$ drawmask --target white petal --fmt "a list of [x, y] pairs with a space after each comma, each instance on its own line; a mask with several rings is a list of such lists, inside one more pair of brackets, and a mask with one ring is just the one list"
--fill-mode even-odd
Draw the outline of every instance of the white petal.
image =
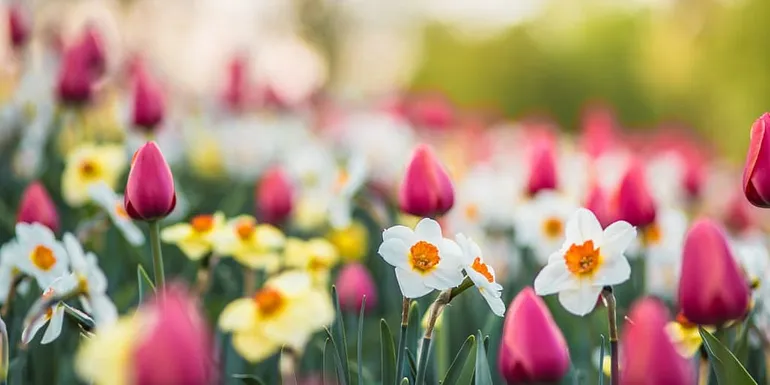
[[23, 330], [21, 340], [22, 344], [29, 344], [34, 338], [37, 333], [49, 320], [45, 317], [40, 317], [32, 322], [28, 327]]
[[91, 299], [93, 310], [93, 316], [97, 326], [99, 327], [117, 322], [118, 314], [116, 307], [109, 297], [105, 295], [95, 295]]
[[593, 212], [584, 208], [580, 208], [575, 211], [569, 219], [566, 226], [566, 241], [571, 244], [577, 244], [581, 245], [588, 240], [593, 240], [596, 244], [597, 242], [601, 243], [602, 236], [603, 234], [601, 226]]
[[559, 292], [559, 301], [566, 310], [578, 316], [583, 316], [591, 312], [594, 308], [602, 290], [602, 287], [598, 286], [593, 286], [586, 284], [582, 284], [580, 287], [574, 290], [567, 290]]
[[53, 341], [58, 338], [61, 333], [63, 324], [64, 316], [64, 310], [63, 306], [57, 305], [54, 309], [51, 320], [49, 321], [47, 329], [41, 341], [41, 344], [47, 344]]
[[125, 238], [131, 245], [138, 246], [142, 245], [145, 241], [145, 237], [142, 231], [131, 220], [123, 219], [121, 221], [116, 223]]
[[395, 271], [399, 286], [403, 295], [408, 298], [419, 298], [429, 293], [434, 290], [424, 285], [422, 277], [419, 274], [406, 270], [400, 268], [396, 268]]
[[82, 246], [74, 235], [70, 233], [65, 233], [63, 237], [63, 243], [66, 251], [69, 257], [72, 268], [77, 271], [82, 271], [86, 270], [86, 263]]
[[496, 296], [495, 293], [491, 292], [487, 290], [480, 291], [480, 293], [484, 298], [490, 307], [493, 313], [500, 317], [504, 316], [505, 310], [505, 305], [500, 296], [499, 295], [499, 291]]
[[437, 269], [437, 270], [423, 278], [424, 285], [430, 288], [440, 290], [444, 290], [455, 287], [461, 284], [464, 278], [460, 270], [452, 269]]
[[441, 239], [443, 239], [441, 228], [438, 222], [432, 219], [428, 218], [424, 218], [419, 221], [415, 228], [414, 232], [417, 238], [427, 241], [434, 244], [439, 244]]
[[378, 254], [389, 264], [395, 267], [400, 267], [408, 270], [410, 267], [408, 260], [410, 246], [400, 239], [393, 238], [385, 241], [381, 244], [378, 250]]
[[382, 235], [384, 241], [391, 239], [399, 239], [404, 241], [407, 243], [413, 243], [414, 238], [414, 234], [413, 230], [405, 226], [400, 225], [396, 225], [384, 230]]
[[579, 287], [579, 283], [567, 268], [564, 262], [550, 263], [542, 269], [535, 279], [534, 284], [534, 288], [536, 293], [541, 296], [547, 295], [566, 290], [574, 290]]
[[607, 261], [603, 264], [600, 267], [593, 278], [593, 285], [607, 286], [616, 285], [624, 282], [629, 279], [631, 271], [630, 265], [626, 258], [621, 255], [615, 259]]
[[615, 258], [621, 255], [631, 244], [636, 238], [636, 229], [627, 222], [623, 221], [620, 221], [610, 224], [605, 231], [600, 247], [603, 255], [607, 258]]

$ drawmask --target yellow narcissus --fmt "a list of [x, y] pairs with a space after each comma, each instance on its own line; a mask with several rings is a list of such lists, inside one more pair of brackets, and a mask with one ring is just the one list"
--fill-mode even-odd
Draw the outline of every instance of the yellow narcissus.
[[366, 228], [361, 222], [353, 222], [349, 227], [338, 229], [333, 229], [327, 236], [328, 240], [336, 247], [341, 257], [345, 262], [362, 261], [366, 255], [369, 245], [368, 233]]
[[135, 339], [140, 335], [141, 315], [131, 317], [123, 317], [114, 324], [99, 330], [98, 338], [89, 339], [79, 350], [75, 364], [76, 371], [83, 378], [87, 378], [97, 385], [128, 385], [132, 383], [131, 363], [132, 350]]
[[62, 177], [62, 194], [64, 199], [70, 206], [79, 207], [89, 200], [89, 188], [101, 182], [106, 184], [113, 190], [127, 163], [125, 153], [121, 145], [98, 145], [89, 143], [76, 148], [67, 156], [65, 168]]
[[271, 278], [265, 284], [253, 297], [237, 299], [229, 304], [224, 310], [219, 319], [219, 326], [224, 332], [233, 332], [233, 346], [238, 353], [250, 362], [259, 362], [278, 351], [284, 345], [300, 351], [314, 333], [333, 322], [334, 314], [330, 296], [323, 290], [315, 287], [309, 274], [299, 271], [287, 271]]
[[314, 284], [319, 285], [319, 287], [326, 287], [328, 283], [331, 268], [339, 262], [339, 255], [335, 246], [328, 241], [322, 238], [316, 238], [305, 241], [295, 238], [288, 238], [284, 253], [286, 265], [292, 267], [307, 271], [311, 275]]
[[212, 235], [212, 240], [214, 251], [223, 256], [230, 256], [243, 265], [252, 269], [264, 269], [268, 271], [272, 271], [278, 268], [280, 263], [280, 255], [286, 242], [285, 235], [277, 228], [271, 225], [263, 224], [258, 224], [254, 216], [242, 215], [232, 219], [221, 229]]
[[212, 238], [214, 234], [225, 226], [225, 218], [223, 213], [218, 212], [212, 215], [210, 214], [204, 214], [198, 215], [192, 218], [189, 223], [180, 223], [167, 227], [161, 231], [161, 239], [165, 242], [177, 245], [184, 254], [191, 260], [196, 261], [202, 258], [211, 251], [213, 247]]

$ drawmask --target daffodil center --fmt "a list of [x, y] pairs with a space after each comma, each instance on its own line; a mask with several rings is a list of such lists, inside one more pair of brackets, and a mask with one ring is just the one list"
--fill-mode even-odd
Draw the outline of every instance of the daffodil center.
[[593, 240], [588, 240], [581, 245], [573, 244], [567, 251], [564, 256], [565, 262], [567, 267], [570, 272], [581, 277], [585, 276], [589, 276], [593, 274], [601, 264], [601, 256], [599, 248], [594, 248]]
[[478, 205], [474, 204], [469, 204], [465, 206], [465, 214], [466, 218], [472, 221], [475, 221], [479, 219], [479, 210]]
[[79, 293], [84, 294], [88, 294], [89, 292], [89, 286], [88, 281], [86, 277], [80, 274], [79, 274], [77, 278], [78, 289]]
[[425, 241], [419, 241], [410, 248], [409, 259], [412, 269], [419, 273], [424, 274], [429, 273], [435, 269], [440, 261], [441, 260], [438, 249], [435, 245]]
[[324, 259], [323, 257], [313, 255], [310, 259], [308, 265], [308, 269], [311, 271], [322, 271], [328, 269], [328, 265]]
[[120, 218], [127, 219], [129, 219], [128, 213], [126, 211], [122, 202], [116, 202], [114, 206], [114, 211], [116, 216]]
[[212, 215], [202, 214], [203, 215], [198, 215], [192, 218], [190, 223], [192, 227], [196, 232], [200, 233], [204, 233], [209, 231], [213, 228], [214, 224], [214, 219]]
[[678, 313], [675, 320], [678, 323], [684, 328], [689, 329], [698, 327], [697, 326], [697, 325], [688, 320], [681, 312], [679, 313]]
[[56, 262], [56, 258], [52, 250], [48, 247], [41, 245], [37, 245], [33, 250], [29, 257], [33, 264], [38, 268], [44, 271], [48, 271], [54, 266]]
[[349, 175], [346, 170], [339, 170], [335, 183], [335, 190], [338, 192], [342, 190], [342, 189], [347, 183], [349, 179]]
[[543, 233], [547, 238], [552, 239], [560, 238], [564, 231], [564, 225], [563, 221], [559, 218], [555, 217], [548, 217], [542, 224], [542, 229]]
[[662, 237], [662, 233], [660, 228], [657, 223], [652, 223], [642, 229], [642, 242], [645, 246], [656, 245], [660, 243]]
[[241, 240], [246, 241], [250, 239], [256, 230], [256, 225], [253, 221], [249, 220], [243, 220], [238, 223], [235, 227], [236, 234], [238, 235]]
[[274, 289], [268, 287], [260, 290], [255, 294], [254, 299], [261, 315], [264, 316], [270, 316], [276, 314], [280, 310], [284, 303], [284, 299], [280, 292]]
[[481, 261], [480, 257], [476, 257], [474, 261], [471, 266], [472, 269], [480, 274], [486, 278], [488, 282], [492, 283], [494, 280], [494, 278], [489, 270], [488, 266]]
[[100, 174], [98, 165], [94, 162], [89, 160], [85, 160], [80, 165], [80, 172], [81, 176], [85, 179], [93, 179], [98, 178], [99, 174]]

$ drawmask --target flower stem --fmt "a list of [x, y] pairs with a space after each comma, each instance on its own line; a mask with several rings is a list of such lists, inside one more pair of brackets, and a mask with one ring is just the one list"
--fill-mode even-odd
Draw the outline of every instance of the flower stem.
[[406, 345], [406, 342], [410, 303], [411, 302], [409, 298], [403, 297], [402, 306], [402, 317], [397, 354], [396, 369], [396, 381], [395, 385], [399, 385], [401, 380], [403, 377], [403, 370]]
[[449, 302], [469, 288], [474, 286], [474, 284], [470, 278], [466, 277], [460, 285], [456, 287], [451, 289], [451, 292], [447, 301], [446, 300], [447, 305]]
[[610, 346], [611, 362], [611, 374], [610, 379], [611, 385], [619, 385], [618, 337], [617, 326], [616, 303], [615, 297], [611, 286], [605, 286], [602, 292], [602, 296], [607, 310]]
[[710, 367], [708, 359], [702, 357], [699, 361], [698, 384], [699, 385], [708, 385], [709, 383], [710, 371]]
[[424, 385], [427, 369], [427, 364], [431, 342], [431, 338], [427, 335], [423, 337], [420, 355], [418, 362], [416, 385]]
[[162, 290], [165, 286], [165, 277], [164, 273], [162, 251], [161, 253], [159, 222], [156, 220], [149, 222], [150, 234], [150, 240], [153, 262], [154, 277], [156, 290]]
[[[455, 289], [449, 289], [440, 293], [430, 308], [430, 313], [427, 326], [424, 334], [422, 348], [418, 364], [416, 385], [424, 385], [430, 345], [435, 327], [436, 322], [439, 316], [445, 307], [451, 300], [453, 296], [452, 295]], [[464, 287], [460, 292], [464, 291], [468, 287]], [[461, 286], [461, 287], [465, 284], [465, 280]]]

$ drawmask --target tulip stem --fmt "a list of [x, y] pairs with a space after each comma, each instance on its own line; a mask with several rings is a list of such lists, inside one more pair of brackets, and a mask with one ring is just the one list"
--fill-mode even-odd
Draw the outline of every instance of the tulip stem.
[[708, 385], [709, 383], [710, 371], [710, 367], [708, 359], [701, 357], [699, 361], [698, 384], [699, 385]]
[[602, 292], [602, 296], [607, 310], [610, 346], [611, 362], [611, 372], [610, 379], [611, 385], [619, 385], [618, 337], [617, 326], [616, 303], [615, 297], [611, 286], [605, 286]]
[[153, 267], [156, 290], [162, 290], [165, 286], [165, 279], [162, 254], [160, 242], [159, 229], [159, 221], [149, 221], [150, 235], [150, 240], [153, 262]]
[[406, 345], [407, 330], [408, 324], [409, 312], [411, 301], [409, 298], [403, 297], [402, 306], [402, 317], [397, 354], [396, 369], [396, 381], [395, 385], [399, 385], [403, 376], [403, 370]]

